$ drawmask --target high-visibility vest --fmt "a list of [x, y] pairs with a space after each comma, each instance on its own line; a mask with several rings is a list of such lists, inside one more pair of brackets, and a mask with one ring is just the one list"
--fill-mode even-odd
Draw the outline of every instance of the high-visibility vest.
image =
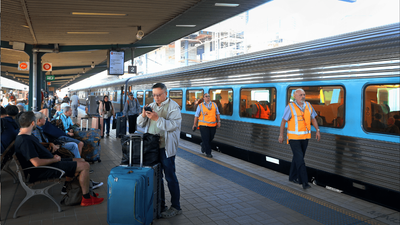
[[287, 140], [299, 140], [310, 139], [311, 137], [311, 120], [312, 108], [310, 105], [310, 103], [306, 102], [304, 112], [295, 104], [293, 103], [289, 103], [290, 108], [291, 112], [291, 118], [288, 122], [287, 136], [288, 136]]
[[[203, 102], [199, 106], [201, 111], [200, 114], [199, 119], [198, 126], [202, 126], [215, 127], [217, 124], [216, 110], [217, 108], [216, 104], [214, 102], [210, 102], [212, 103], [211, 109], [208, 109]], [[207, 112], [207, 115], [204, 115], [204, 112]]]
[[257, 102], [255, 103], [257, 108], [258, 109], [256, 114], [255, 114], [254, 118], [269, 119], [270, 115], [270, 111], [268, 106], [266, 106], [267, 108], [265, 111], [264, 107], [259, 103]]

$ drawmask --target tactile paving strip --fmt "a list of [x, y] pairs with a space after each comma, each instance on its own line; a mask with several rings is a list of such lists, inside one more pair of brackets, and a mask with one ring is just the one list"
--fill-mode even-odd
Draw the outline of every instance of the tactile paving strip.
[[265, 197], [293, 210], [319, 222], [323, 224], [331, 225], [368, 224], [382, 224], [375, 220], [336, 205], [306, 194], [276, 183], [264, 178], [255, 175], [231, 166], [222, 162], [216, 160], [203, 157], [187, 149], [181, 147], [178, 151], [178, 156], [188, 161], [204, 168], [222, 177], [246, 188]]

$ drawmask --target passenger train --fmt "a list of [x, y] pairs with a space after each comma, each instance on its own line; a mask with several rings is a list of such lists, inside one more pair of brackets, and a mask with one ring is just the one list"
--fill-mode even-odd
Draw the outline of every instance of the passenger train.
[[[399, 23], [384, 26], [273, 49], [252, 53], [157, 73], [139, 76], [77, 90], [81, 103], [90, 95], [101, 96], [108, 94], [117, 111], [121, 111], [123, 102], [126, 97], [125, 88], [135, 96], [143, 107], [153, 101], [151, 86], [155, 83], [162, 82], [169, 88], [168, 95], [181, 106], [182, 118], [181, 138], [200, 143], [200, 132], [191, 131], [197, 102], [205, 93], [209, 93], [213, 101], [217, 103], [221, 114], [222, 126], [217, 129], [213, 149], [232, 156], [284, 173], [288, 174], [292, 157], [290, 145], [278, 143], [279, 129], [284, 109], [293, 99], [292, 94], [298, 87], [306, 91], [306, 100], [311, 103], [318, 115], [317, 119], [321, 133], [321, 140], [316, 142], [314, 129], [310, 140], [305, 159], [310, 182], [337, 191], [362, 198], [400, 211], [400, 132], [396, 125], [400, 122], [394, 118], [400, 117], [399, 43]], [[253, 110], [256, 102], [260, 103], [269, 114], [262, 117]]]

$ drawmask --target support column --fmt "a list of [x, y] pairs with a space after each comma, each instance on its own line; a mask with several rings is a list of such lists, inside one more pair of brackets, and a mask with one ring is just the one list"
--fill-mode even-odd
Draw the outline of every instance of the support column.
[[44, 53], [33, 52], [31, 47], [27, 52], [30, 57], [30, 65], [31, 65], [29, 73], [29, 109], [35, 112], [39, 111], [41, 108], [41, 89], [42, 85], [41, 66], [41, 59], [44, 54]]

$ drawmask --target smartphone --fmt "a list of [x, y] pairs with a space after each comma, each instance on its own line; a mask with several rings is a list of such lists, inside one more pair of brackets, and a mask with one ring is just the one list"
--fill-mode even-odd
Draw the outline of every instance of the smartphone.
[[148, 106], [144, 108], [146, 112], [147, 111], [152, 112], [152, 108]]

